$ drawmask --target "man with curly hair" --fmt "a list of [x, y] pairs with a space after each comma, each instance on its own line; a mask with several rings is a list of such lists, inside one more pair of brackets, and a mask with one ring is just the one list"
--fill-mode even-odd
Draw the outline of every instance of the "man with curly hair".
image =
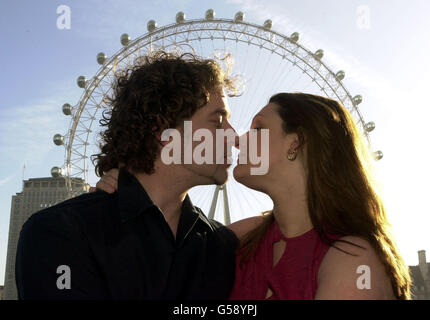
[[[93, 157], [99, 177], [112, 168], [120, 168], [116, 192], [111, 194], [101, 191], [82, 195], [36, 213], [23, 226], [18, 244], [16, 262], [16, 281], [20, 299], [227, 299], [234, 281], [235, 251], [239, 241], [233, 232], [218, 222], [207, 218], [199, 208], [193, 206], [187, 194], [189, 189], [198, 185], [223, 184], [227, 181], [229, 164], [216, 161], [212, 163], [165, 164], [160, 157], [161, 150], [168, 142], [161, 139], [162, 131], [171, 128], [184, 132], [184, 121], [191, 120], [193, 132], [200, 129], [210, 130], [214, 137], [217, 129], [233, 129], [228, 120], [229, 112], [224, 92], [235, 93], [234, 83], [214, 60], [205, 60], [190, 54], [181, 55], [159, 52], [153, 55], [142, 57], [136, 64], [117, 76], [109, 112], [103, 114], [101, 124], [107, 128], [102, 134], [101, 152]], [[230, 152], [224, 140], [225, 160]]]

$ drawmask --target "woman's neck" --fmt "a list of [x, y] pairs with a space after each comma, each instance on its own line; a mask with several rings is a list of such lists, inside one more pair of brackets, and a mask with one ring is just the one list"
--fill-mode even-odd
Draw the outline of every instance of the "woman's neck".
[[301, 193], [287, 192], [271, 196], [274, 204], [273, 212], [275, 220], [278, 224], [279, 228], [285, 237], [289, 238], [298, 236], [307, 232], [313, 228], [308, 209], [307, 200], [303, 192]]

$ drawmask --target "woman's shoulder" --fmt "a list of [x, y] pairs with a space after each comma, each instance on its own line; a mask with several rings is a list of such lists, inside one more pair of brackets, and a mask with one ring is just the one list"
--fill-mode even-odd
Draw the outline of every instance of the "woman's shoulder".
[[377, 252], [370, 242], [363, 238], [355, 236], [344, 236], [336, 239], [323, 258], [318, 273], [318, 286], [326, 291], [336, 291], [340, 296], [344, 295], [356, 294], [356, 298], [377, 298], [379, 299], [390, 298], [392, 294], [391, 288], [390, 279], [380, 258]]
[[365, 262], [374, 264], [380, 262], [379, 257], [374, 247], [370, 243], [369, 241], [361, 237], [355, 236], [338, 236], [333, 239], [333, 243], [327, 251], [322, 263], [321, 267], [324, 267], [324, 263], [330, 265], [334, 263], [339, 264], [356, 263], [361, 262], [364, 264]]

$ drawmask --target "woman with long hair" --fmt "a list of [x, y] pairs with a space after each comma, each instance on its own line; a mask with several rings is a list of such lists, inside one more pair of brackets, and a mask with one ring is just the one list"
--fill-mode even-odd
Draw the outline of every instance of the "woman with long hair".
[[[348, 110], [338, 102], [324, 97], [302, 93], [280, 93], [271, 97], [268, 104], [254, 117], [251, 127], [259, 133], [261, 129], [269, 129], [269, 169], [265, 175], [250, 175], [250, 162], [238, 163], [233, 172], [235, 179], [246, 186], [269, 195], [273, 201], [274, 207], [260, 216], [241, 220], [228, 226], [240, 240], [236, 262], [236, 280], [229, 299], [410, 299], [410, 275], [390, 232], [385, 208], [372, 169], [372, 161], [364, 140]], [[109, 173], [96, 185], [101, 189], [112, 191], [115, 187], [114, 174]], [[257, 150], [261, 153], [261, 139], [257, 136]]]
[[347, 109], [336, 101], [319, 96], [301, 93], [280, 93], [271, 97], [268, 104], [254, 117], [251, 129], [270, 129], [269, 148], [269, 170], [265, 176], [250, 175], [249, 164], [238, 164], [234, 169], [234, 176], [237, 181], [251, 188], [265, 193], [270, 196], [274, 204], [273, 210], [264, 213], [261, 223], [249, 232], [244, 232], [248, 227], [243, 221], [230, 226], [242, 238], [237, 257], [235, 285], [231, 294], [232, 299], [410, 299], [410, 279], [409, 272], [390, 234], [385, 208], [378, 192], [378, 187], [373, 178], [371, 160], [363, 138]]

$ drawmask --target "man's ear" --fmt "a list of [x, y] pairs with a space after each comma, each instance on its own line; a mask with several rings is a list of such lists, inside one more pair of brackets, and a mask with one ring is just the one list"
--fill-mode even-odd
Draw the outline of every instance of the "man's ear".
[[159, 132], [155, 133], [154, 135], [160, 145], [164, 147], [165, 146], [172, 141], [173, 137], [171, 137], [170, 136], [169, 141], [162, 141], [161, 138], [161, 133]]
[[152, 128], [152, 131], [154, 136], [157, 140], [160, 145], [164, 146], [170, 142], [168, 141], [161, 141], [162, 129], [163, 127], [164, 129], [164, 120], [159, 114], [156, 118], [156, 120], [158, 127], [155, 124]]

